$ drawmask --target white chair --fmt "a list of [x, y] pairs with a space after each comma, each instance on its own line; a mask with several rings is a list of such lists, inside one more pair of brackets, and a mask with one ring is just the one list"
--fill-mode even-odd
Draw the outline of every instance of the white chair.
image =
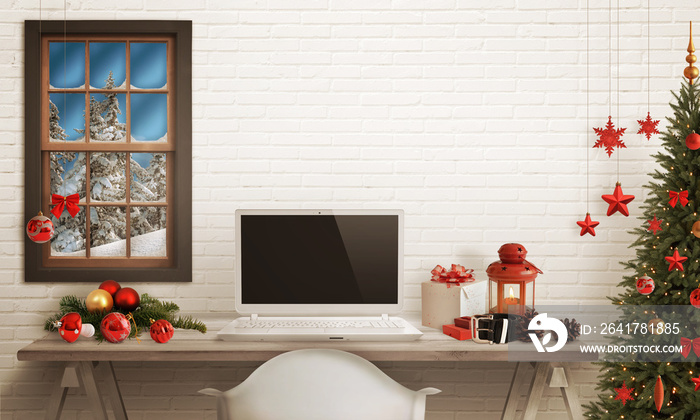
[[198, 391], [204, 394], [217, 397], [217, 420], [424, 420], [426, 397], [442, 391], [434, 388], [425, 388], [418, 391], [413, 391], [395, 382], [374, 365], [361, 357], [343, 351], [326, 349], [307, 349], [284, 353], [264, 363], [239, 385], [225, 392], [209, 388]]

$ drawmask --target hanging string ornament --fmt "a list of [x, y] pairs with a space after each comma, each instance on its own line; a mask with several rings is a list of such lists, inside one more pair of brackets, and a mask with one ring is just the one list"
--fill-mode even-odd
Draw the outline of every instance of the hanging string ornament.
[[53, 237], [54, 231], [54, 226], [50, 219], [44, 216], [42, 212], [39, 212], [37, 216], [33, 217], [28, 223], [26, 227], [26, 232], [30, 240], [36, 243], [44, 243], [48, 241]]
[[646, 119], [638, 120], [637, 121], [640, 126], [639, 130], [636, 134], [644, 134], [648, 141], [650, 139], [652, 134], [660, 134], [657, 128], [660, 121], [658, 120], [653, 120], [650, 115], [650, 61], [650, 4], [649, 6], [650, 0], [648, 0], [647, 5], [647, 81], [647, 109], [648, 111]]
[[[584, 220], [575, 222], [581, 228], [580, 235], [581, 236], [588, 234], [595, 237], [595, 227], [599, 226], [599, 221], [595, 221], [591, 219], [589, 211], [589, 162], [588, 150], [586, 146], [586, 209], [587, 211]], [[586, 18], [586, 45], [587, 49], [586, 54], [586, 127], [589, 127], [589, 12], [588, 5], [587, 3]], [[588, 142], [587, 136], [585, 141]]]
[[611, 216], [613, 214], [618, 211], [625, 216], [629, 216], [629, 211], [627, 205], [636, 197], [633, 195], [625, 195], [622, 190], [620, 182], [618, 182], [614, 190], [613, 194], [602, 195], [602, 199], [608, 203], [609, 207], [607, 212], [607, 216]]

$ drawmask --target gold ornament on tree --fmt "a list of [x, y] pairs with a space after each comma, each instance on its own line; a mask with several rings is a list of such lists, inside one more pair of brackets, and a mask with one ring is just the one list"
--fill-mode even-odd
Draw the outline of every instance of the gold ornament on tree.
[[689, 82], [692, 86], [693, 80], [697, 78], [700, 73], [699, 69], [693, 65], [697, 61], [697, 57], [693, 54], [695, 50], [692, 37], [692, 20], [690, 23], [690, 38], [688, 47], [687, 52], [690, 54], [686, 57], [686, 61], [689, 65], [684, 70], [684, 76], [689, 79]]
[[700, 238], [700, 220], [698, 221], [697, 221], [692, 225], [691, 232], [693, 235], [699, 238]]
[[110, 293], [101, 289], [97, 289], [89, 293], [85, 301], [87, 310], [91, 313], [100, 312], [108, 312], [112, 309], [113, 305], [113, 299]]

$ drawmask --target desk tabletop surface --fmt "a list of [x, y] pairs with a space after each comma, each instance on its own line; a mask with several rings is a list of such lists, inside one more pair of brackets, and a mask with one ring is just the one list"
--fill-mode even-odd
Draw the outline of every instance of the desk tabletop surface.
[[309, 348], [319, 348], [336, 349], [350, 352], [372, 361], [517, 361], [516, 353], [528, 350], [528, 361], [597, 361], [597, 353], [582, 353], [578, 344], [573, 343], [554, 353], [533, 354], [531, 343], [513, 343], [505, 345], [478, 344], [471, 341], [458, 341], [435, 329], [418, 326], [420, 322], [406, 317], [409, 321], [418, 327], [424, 334], [419, 340], [404, 342], [381, 341], [373, 342], [348, 341], [340, 342], [294, 342], [288, 341], [252, 342], [224, 341], [217, 339], [216, 333], [234, 317], [220, 317], [213, 320], [201, 318], [206, 322], [209, 330], [205, 335], [196, 331], [176, 330], [174, 337], [167, 343], [161, 344], [154, 342], [148, 334], [140, 334], [140, 343], [133, 338], [117, 344], [106, 342], [99, 343], [91, 338], [80, 338], [74, 343], [66, 343], [55, 333], [48, 333], [46, 337], [35, 341], [19, 350], [17, 356], [19, 361], [265, 361], [288, 351]]

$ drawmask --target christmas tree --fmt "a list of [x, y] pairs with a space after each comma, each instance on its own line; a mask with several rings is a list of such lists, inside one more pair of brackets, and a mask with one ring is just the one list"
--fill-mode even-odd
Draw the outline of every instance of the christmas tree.
[[[644, 224], [632, 231], [637, 237], [630, 247], [636, 247], [636, 258], [624, 264], [629, 273], [619, 285], [625, 289], [616, 297], [610, 298], [615, 305], [689, 305], [692, 292], [697, 289], [700, 281], [700, 230], [695, 237], [693, 226], [700, 218], [697, 213], [700, 202], [700, 152], [692, 141], [694, 131], [700, 132], [700, 89], [691, 83], [683, 82], [679, 93], [673, 92], [674, 101], [670, 104], [674, 115], [667, 118], [668, 126], [661, 136], [663, 150], [653, 156], [661, 168], [650, 174], [653, 180], [646, 185], [649, 194], [643, 206], [644, 216], [639, 218]], [[700, 419], [700, 393], [696, 384], [700, 369], [695, 357], [690, 357], [688, 363], [672, 362], [602, 362], [600, 381], [597, 388], [601, 393], [597, 400], [585, 406], [587, 419], [646, 419], [651, 418]], [[637, 291], [637, 281], [645, 275], [654, 279], [655, 289], [647, 296]], [[681, 336], [693, 338], [700, 336], [700, 326], [682, 322]], [[655, 392], [658, 377], [663, 384], [663, 401]], [[676, 321], [671, 313], [659, 317], [666, 322]], [[646, 336], [645, 340], [663, 340], [663, 336]], [[672, 339], [674, 344], [680, 344], [678, 335], [673, 335]], [[627, 399], [627, 388], [632, 388]], [[680, 260], [674, 257], [677, 250]], [[655, 402], [659, 401], [660, 411]]]

